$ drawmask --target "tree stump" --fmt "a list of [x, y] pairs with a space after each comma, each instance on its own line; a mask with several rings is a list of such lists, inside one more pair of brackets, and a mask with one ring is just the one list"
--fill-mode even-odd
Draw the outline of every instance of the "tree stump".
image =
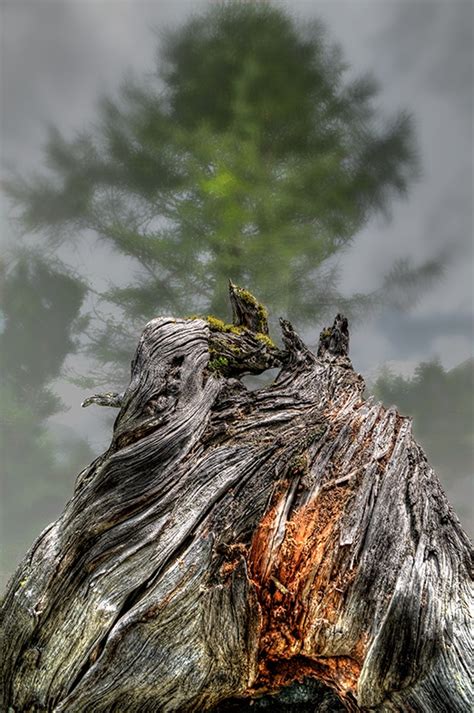
[[[467, 712], [473, 701], [468, 669], [473, 654], [469, 647], [468, 608], [472, 549], [419, 445], [412, 438], [410, 420], [363, 397], [364, 383], [349, 361], [347, 320], [338, 314], [333, 327], [322, 331], [317, 356], [306, 347], [288, 322], [282, 320], [283, 350], [270, 341], [265, 311], [247, 292], [230, 285], [234, 325], [217, 320], [157, 318], [146, 325], [133, 361], [130, 384], [123, 395], [106, 394], [101, 402], [120, 407], [109, 449], [78, 475], [74, 494], [60, 518], [40, 535], [11, 580], [1, 608], [2, 711], [74, 713], [241, 710], [246, 702], [281, 693], [305, 679], [308, 690], [330, 689], [347, 711]], [[276, 364], [282, 368], [272, 385], [250, 392], [238, 378], [245, 373], [258, 373]], [[101, 403], [99, 394], [84, 403]]]

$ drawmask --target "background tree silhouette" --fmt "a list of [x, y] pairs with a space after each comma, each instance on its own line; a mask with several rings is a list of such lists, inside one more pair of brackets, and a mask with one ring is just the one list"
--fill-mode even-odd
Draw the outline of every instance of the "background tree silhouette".
[[45, 520], [38, 523], [38, 511], [47, 520], [54, 518], [70, 494], [70, 474], [76, 472], [92, 459], [93, 454], [86, 441], [66, 429], [59, 438], [48, 428], [47, 419], [63, 410], [64, 406], [51, 387], [51, 382], [59, 376], [64, 359], [77, 348], [73, 332], [82, 322], [78, 317], [86, 289], [77, 278], [66, 274], [63, 270], [47, 264], [34, 255], [22, 254], [8, 264], [1, 264], [1, 311], [0, 348], [2, 381], [0, 385], [0, 447], [2, 471], [2, 496], [1, 523], [2, 555], [9, 570], [23, 552], [25, 544], [36, 537]]
[[53, 128], [46, 147], [47, 176], [9, 180], [6, 190], [17, 205], [23, 226], [54, 241], [86, 239], [91, 232], [131, 260], [130, 281], [103, 294], [103, 317], [90, 332], [88, 348], [102, 366], [113, 365], [104, 381], [121, 379], [116, 364], [127, 365], [134, 342], [145, 320], [168, 311], [177, 315], [210, 311], [224, 317], [227, 279], [250, 287], [274, 313], [298, 319], [299, 324], [318, 322], [338, 305], [346, 310], [363, 308], [398, 284], [417, 289], [440, 269], [434, 261], [414, 271], [407, 262], [398, 264], [375, 293], [343, 299], [337, 289], [337, 272], [334, 261], [374, 212], [387, 212], [392, 197], [405, 193], [418, 168], [411, 119], [403, 112], [384, 120], [376, 106], [377, 84], [370, 75], [347, 82], [340, 50], [329, 43], [320, 23], [302, 27], [286, 11], [265, 3], [230, 3], [214, 5], [165, 37], [153, 80], [145, 85], [133, 80], [125, 84], [118, 99], [103, 98], [96, 128], [68, 142]]

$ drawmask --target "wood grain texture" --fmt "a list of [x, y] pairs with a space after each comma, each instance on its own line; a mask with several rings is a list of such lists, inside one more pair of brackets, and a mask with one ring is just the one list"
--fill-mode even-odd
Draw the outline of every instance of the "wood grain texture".
[[[122, 396], [109, 449], [78, 475], [74, 494], [60, 518], [40, 535], [14, 575], [3, 600], [1, 617], [2, 711], [72, 713], [204, 711], [283, 690], [302, 679], [324, 682], [348, 710], [467, 713], [473, 701], [468, 667], [472, 659], [468, 609], [471, 599], [472, 549], [420, 447], [412, 437], [410, 420], [363, 397], [364, 383], [349, 361], [347, 323], [339, 314], [332, 328], [323, 331], [317, 357], [304, 345], [288, 322], [282, 322], [283, 351], [257, 338], [259, 353], [255, 362], [255, 322], [233, 306], [239, 332], [216, 332], [207, 320], [159, 318], [146, 325], [133, 362], [130, 385]], [[258, 371], [263, 362], [282, 365], [274, 384], [249, 392], [237, 377], [244, 373], [241, 356], [237, 373], [219, 358], [230, 346], [249, 352], [249, 371]]]

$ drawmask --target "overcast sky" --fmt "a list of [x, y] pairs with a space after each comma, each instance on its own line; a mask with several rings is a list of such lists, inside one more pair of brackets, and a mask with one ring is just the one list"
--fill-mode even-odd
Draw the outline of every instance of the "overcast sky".
[[[423, 173], [407, 200], [394, 203], [390, 224], [376, 218], [356, 237], [353, 247], [339, 261], [346, 293], [375, 289], [396, 258], [409, 257], [417, 264], [448, 251], [449, 259], [444, 278], [405, 314], [388, 310], [352, 331], [352, 357], [356, 368], [366, 375], [374, 375], [382, 363], [391, 362], [397, 370], [408, 374], [419, 361], [438, 356], [448, 369], [473, 355], [473, 234], [472, 205], [473, 3], [465, 0], [333, 0], [326, 2], [295, 0], [281, 4], [302, 19], [323, 18], [331, 38], [340, 43], [354, 75], [371, 70], [381, 83], [380, 104], [389, 113], [404, 108], [414, 114]], [[155, 71], [156, 31], [182, 22], [208, 3], [195, 0], [34, 0], [9, 0], [2, 2], [1, 102], [2, 106], [1, 144], [3, 167], [40, 170], [47, 125], [53, 123], [68, 137], [93, 123], [99, 94], [114, 91], [127, 71], [140, 76]], [[66, 256], [71, 263], [89, 271], [101, 287], [110, 278], [120, 280], [127, 275], [128, 261], [112, 257], [89, 243]], [[104, 438], [89, 433], [103, 417], [79, 410], [80, 395], [75, 388], [63, 385], [61, 391], [71, 407], [64, 420], [99, 442]], [[3, 219], [3, 238], [9, 232]]]

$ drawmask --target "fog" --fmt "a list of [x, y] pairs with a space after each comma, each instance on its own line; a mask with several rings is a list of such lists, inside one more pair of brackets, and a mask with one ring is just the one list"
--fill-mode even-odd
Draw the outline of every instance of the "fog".
[[[375, 290], [396, 260], [408, 258], [415, 265], [442, 258], [445, 264], [443, 276], [406, 309], [387, 307], [354, 324], [351, 333], [351, 356], [355, 368], [371, 383], [387, 364], [395, 373], [409, 377], [419, 363], [437, 358], [447, 372], [473, 358], [474, 277], [473, 272], [473, 37], [473, 6], [470, 1], [340, 0], [325, 2], [294, 0], [281, 4], [302, 20], [323, 19], [331, 39], [338, 41], [354, 76], [372, 70], [380, 84], [379, 103], [386, 113], [405, 107], [414, 117], [422, 172], [406, 198], [393, 201], [390, 216], [373, 218], [355, 237], [352, 244], [338, 259], [342, 291], [347, 295]], [[125, 75], [150, 76], [154, 70], [161, 29], [179, 25], [208, 3], [179, 0], [67, 0], [49, 1], [3, 0], [1, 10], [1, 152], [2, 174], [42, 172], [44, 165], [42, 149], [49, 124], [58, 127], [67, 138], [89, 127], [95, 122], [98, 98], [105, 92], [113, 95]], [[80, 409], [81, 401], [90, 393], [70, 383], [65, 375], [54, 382], [54, 390], [64, 401], [68, 410], [55, 414], [48, 422], [57, 448], [65, 451], [72, 432], [86, 439], [94, 455], [100, 453], [110, 441], [111, 414], [98, 408]], [[124, 285], [131, 269], [130, 263], [92, 238], [61, 246], [60, 258], [99, 291], [111, 284]], [[3, 583], [34, 538], [61, 508], [35, 507], [27, 525], [20, 522], [14, 531], [4, 525], [0, 533], [6, 554], [0, 570]], [[468, 532], [473, 532], [471, 469], [463, 478], [452, 478], [449, 472], [440, 473], [441, 482]], [[19, 237], [8, 221], [13, 209], [4, 198], [1, 224], [4, 253]], [[65, 367], [87, 371], [86, 356], [69, 358]], [[66, 491], [71, 493], [76, 473], [68, 473]], [[30, 245], [40, 237], [23, 237]], [[93, 304], [93, 298], [86, 297], [86, 310]], [[471, 434], [471, 449], [474, 423], [465, 427]], [[315, 325], [312, 337], [322, 326]]]

